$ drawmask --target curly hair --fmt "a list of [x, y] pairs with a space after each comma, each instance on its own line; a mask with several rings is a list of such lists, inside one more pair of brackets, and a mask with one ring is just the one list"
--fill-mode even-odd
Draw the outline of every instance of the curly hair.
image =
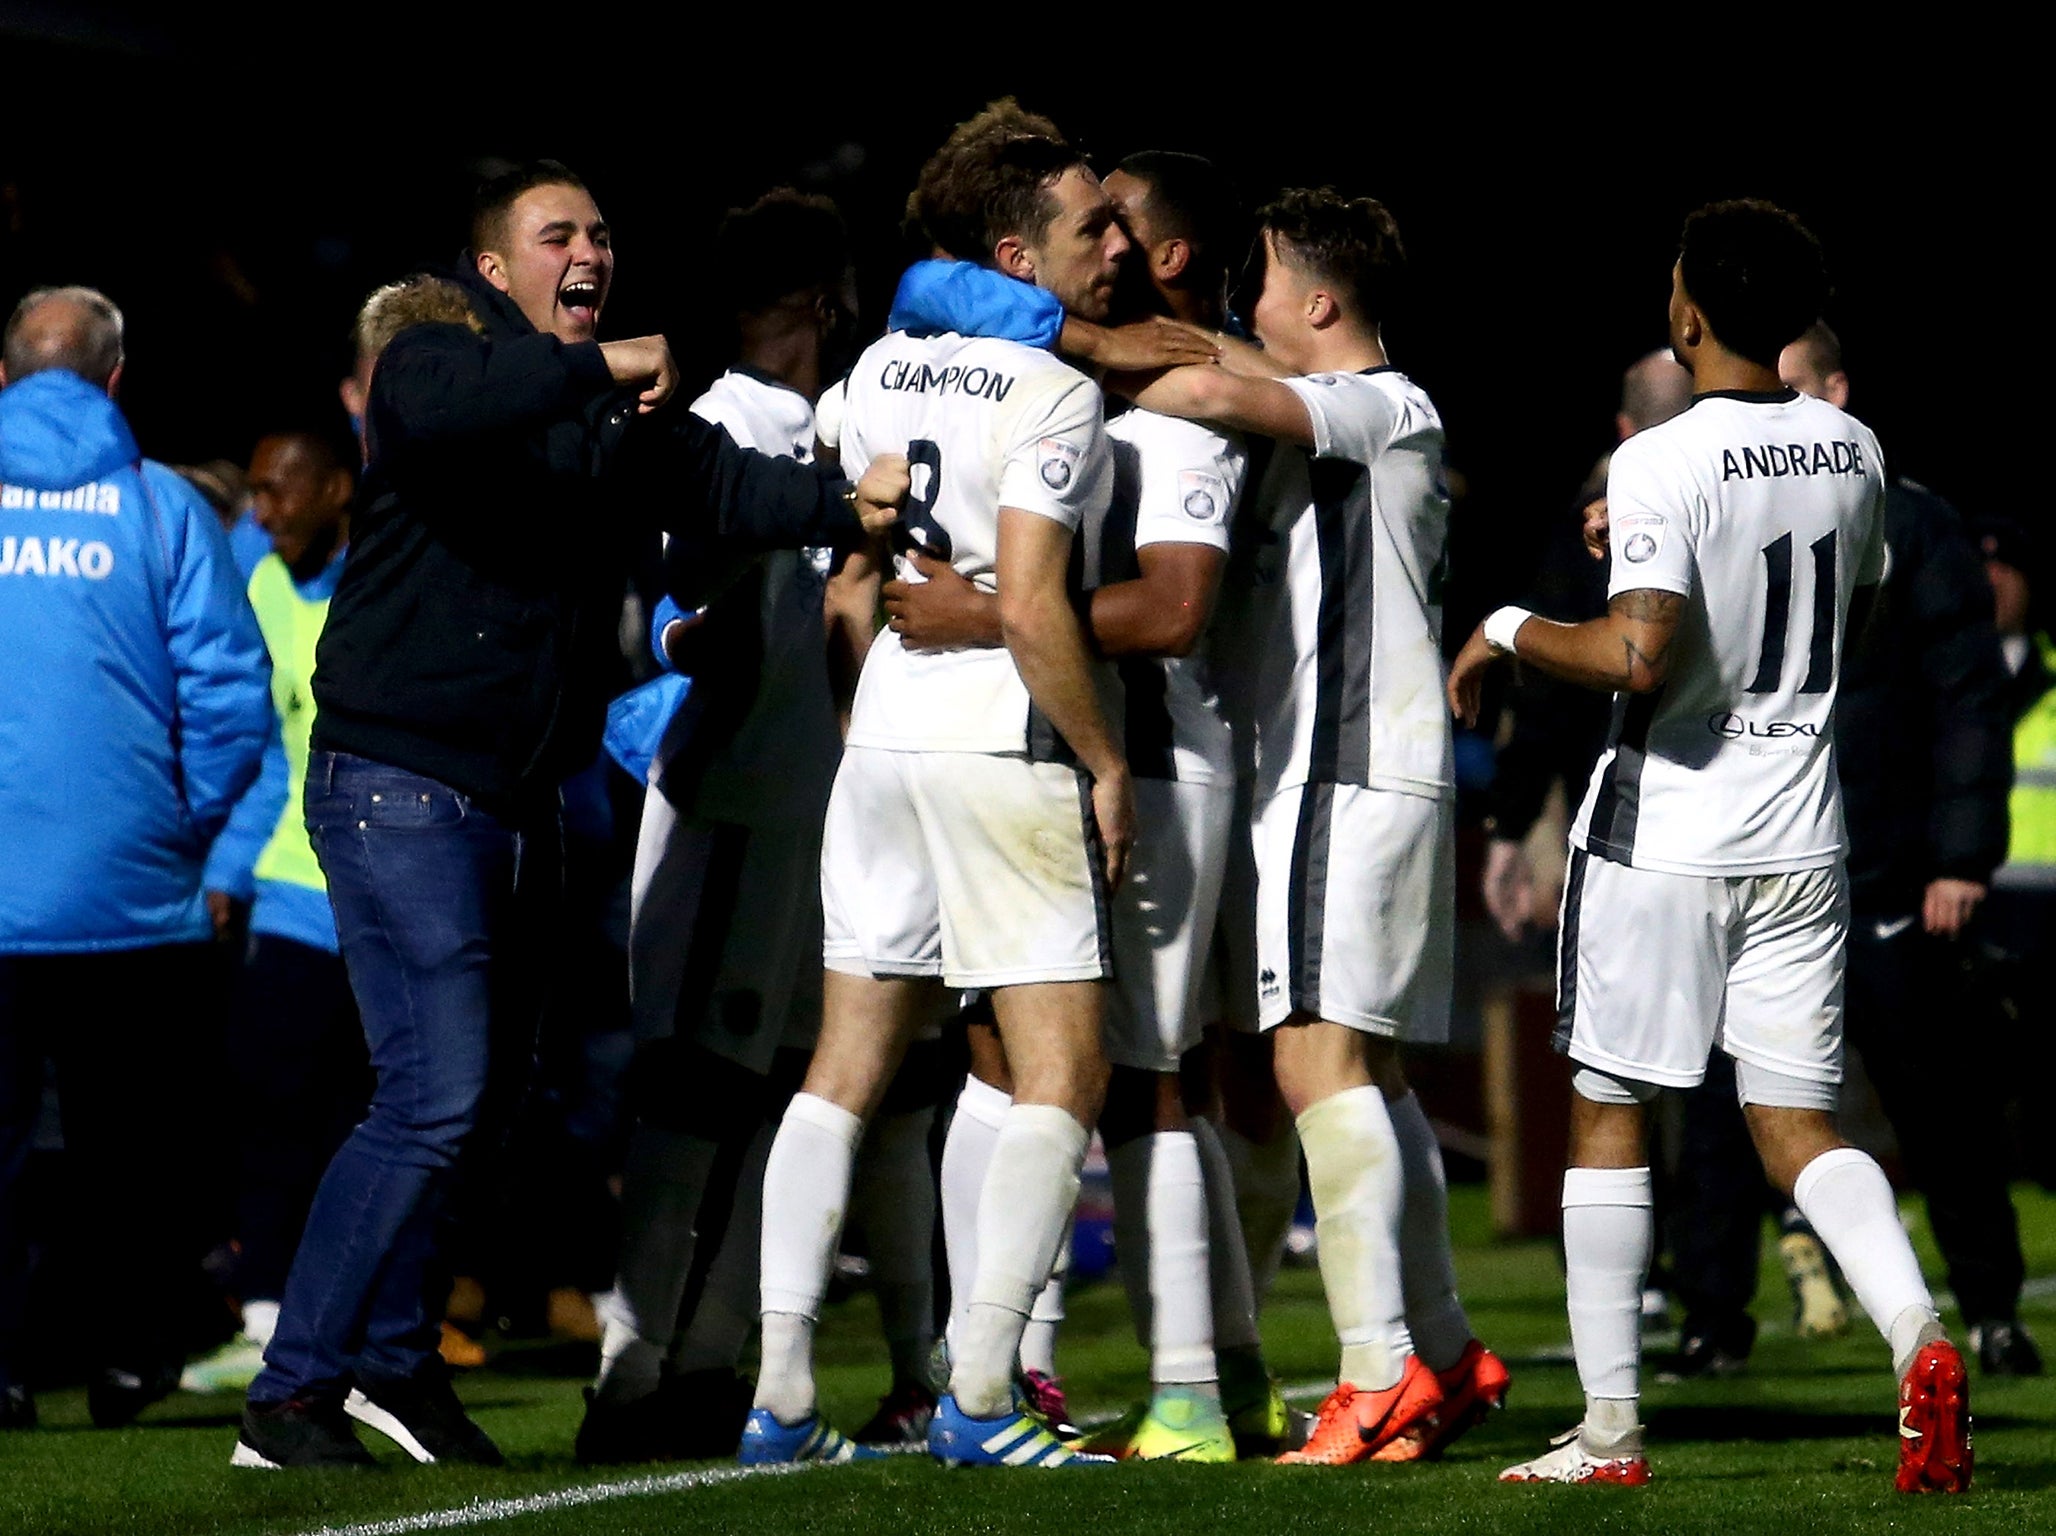
[[1057, 210], [1049, 189], [1071, 167], [1084, 164], [1084, 156], [1064, 138], [1050, 119], [1024, 110], [1010, 96], [994, 102], [955, 128], [924, 166], [908, 203], [907, 220], [931, 245], [962, 259], [989, 263], [994, 247], [1008, 234], [1039, 241]]
[[1355, 319], [1372, 326], [1381, 323], [1400, 286], [1407, 262], [1395, 219], [1382, 203], [1370, 198], [1347, 198], [1332, 187], [1289, 189], [1258, 211], [1258, 224], [1271, 234], [1285, 263], [1342, 290]]
[[1684, 224], [1678, 260], [1682, 286], [1716, 338], [1728, 351], [1775, 370], [1783, 347], [1805, 334], [1820, 317], [1831, 290], [1820, 242], [1793, 214], [1765, 200], [1740, 199], [1710, 203], [1691, 214]]

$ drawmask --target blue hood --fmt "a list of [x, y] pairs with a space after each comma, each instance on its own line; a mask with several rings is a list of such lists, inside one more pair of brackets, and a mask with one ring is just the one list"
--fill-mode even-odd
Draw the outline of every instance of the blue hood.
[[42, 490], [64, 490], [97, 480], [138, 461], [139, 451], [127, 422], [106, 391], [67, 371], [53, 369], [36, 373], [0, 391], [0, 482]]

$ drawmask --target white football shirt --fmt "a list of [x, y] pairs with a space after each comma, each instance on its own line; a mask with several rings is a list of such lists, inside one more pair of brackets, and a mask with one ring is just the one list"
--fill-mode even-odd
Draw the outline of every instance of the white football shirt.
[[1255, 667], [1246, 691], [1256, 736], [1256, 789], [1260, 800], [1305, 782], [1347, 784], [1443, 799], [1454, 794], [1453, 735], [1443, 692], [1442, 601], [1449, 509], [1443, 466], [1444, 434], [1438, 412], [1424, 390], [1388, 366], [1356, 374], [1318, 374], [1281, 381], [1307, 405], [1316, 441], [1312, 453], [1280, 443], [1258, 479], [1252, 515], [1238, 532], [1256, 546], [1238, 555], [1237, 568], [1253, 586], [1234, 603], [1238, 665]]
[[[1135, 552], [1158, 543], [1200, 544], [1228, 553], [1231, 520], [1247, 466], [1242, 445], [1204, 425], [1133, 408], [1110, 421], [1106, 429], [1115, 469], [1113, 499], [1102, 526], [1088, 529], [1087, 565], [1101, 585], [1137, 578], [1141, 572]], [[1200, 784], [1231, 781], [1234, 766], [1228, 728], [1211, 675], [1208, 637], [1204, 635], [1190, 656], [1122, 658], [1119, 667], [1125, 694], [1125, 743], [1131, 768], [1138, 776]]]
[[1845, 835], [1833, 749], [1833, 714], [1847, 614], [1854, 588], [1882, 578], [1884, 473], [1877, 440], [1865, 426], [1829, 403], [1784, 390], [1765, 394], [1709, 392], [1682, 414], [1625, 442], [1614, 454], [1607, 484], [1612, 566], [1609, 595], [1649, 588], [1687, 596], [1664, 685], [1650, 694], [1616, 696], [1611, 744], [1596, 766], [1572, 833], [1576, 845], [1599, 857], [1654, 871], [1715, 876], [1777, 873], [1831, 865], [1844, 850]]
[[[994, 591], [998, 514], [1002, 505], [1051, 519], [1074, 531], [1105, 514], [1113, 478], [1098, 386], [1048, 353], [1005, 340], [889, 333], [865, 351], [849, 378], [841, 437], [842, 469], [855, 480], [880, 452], [905, 453], [913, 482], [897, 536], [918, 542], [986, 591]], [[859, 681], [848, 743], [887, 750], [1018, 753], [1031, 750], [1030, 696], [1005, 648], [910, 652], [889, 628], [873, 642]], [[898, 574], [921, 579], [903, 556]]]
[[[750, 711], [732, 738], [708, 763], [695, 795], [696, 808], [705, 815], [737, 815], [787, 801], [797, 804], [823, 804], [840, 755], [839, 725], [825, 659], [824, 591], [831, 550], [773, 551], [758, 562], [762, 654], [758, 690]], [[738, 445], [810, 463], [816, 434], [813, 408], [800, 392], [739, 367], [718, 378], [689, 408], [694, 414], [725, 428]]]

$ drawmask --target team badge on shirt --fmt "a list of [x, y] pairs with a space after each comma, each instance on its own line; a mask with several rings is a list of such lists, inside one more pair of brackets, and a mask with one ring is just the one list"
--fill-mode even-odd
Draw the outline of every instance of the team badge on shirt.
[[1043, 438], [1038, 443], [1038, 472], [1043, 483], [1052, 490], [1060, 492], [1069, 487], [1081, 456], [1078, 447], [1061, 439]]
[[1217, 523], [1224, 515], [1228, 501], [1225, 483], [1218, 477], [1202, 471], [1182, 470], [1178, 476], [1179, 506], [1186, 516], [1199, 523]]

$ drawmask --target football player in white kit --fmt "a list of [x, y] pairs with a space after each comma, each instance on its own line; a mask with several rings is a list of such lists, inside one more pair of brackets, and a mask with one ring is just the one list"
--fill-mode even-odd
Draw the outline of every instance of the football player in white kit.
[[[1180, 1068], [1201, 1037], [1200, 986], [1219, 900], [1233, 804], [1233, 748], [1211, 677], [1210, 624], [1247, 457], [1237, 437], [1138, 408], [1110, 420], [1117, 484], [1104, 527], [1087, 527], [1091, 632], [1101, 653], [1117, 659], [1123, 682], [1126, 748], [1137, 786], [1137, 840], [1129, 878], [1114, 899], [1115, 990], [1107, 1011], [1106, 1044], [1113, 1070], [1101, 1128], [1112, 1176], [1120, 1267], [1141, 1342], [1151, 1353], [1152, 1399], [1085, 1439], [1086, 1447], [1137, 1459], [1234, 1460], [1238, 1444], [1278, 1449], [1288, 1418], [1264, 1366], [1231, 1177], [1213, 1127], [1186, 1104]], [[1197, 156], [1148, 151], [1125, 159], [1106, 181], [1134, 245], [1128, 272], [1150, 304], [1186, 321], [1215, 329], [1225, 320], [1226, 253], [1233, 241], [1233, 198], [1218, 170]], [[1000, 643], [994, 601], [937, 561], [915, 557], [925, 582], [888, 584], [886, 606], [905, 645], [936, 649]], [[894, 311], [922, 324], [969, 324], [951, 301], [977, 298], [981, 317], [1007, 306], [1003, 280], [974, 284], [957, 271], [933, 286], [918, 272], [903, 281]], [[952, 1127], [952, 1150], [986, 1098], [1005, 1103], [1004, 1087], [973, 1077]]]
[[[1289, 192], [1263, 211], [1264, 285], [1251, 317], [1264, 350], [1228, 347], [1225, 368], [1173, 369], [1137, 392], [1141, 405], [1274, 438], [1277, 449], [1252, 484], [1259, 535], [1246, 643], [1257, 653], [1254, 827], [1259, 1021], [1273, 1036], [1277, 1084], [1295, 1117], [1315, 1204], [1322, 1276], [1342, 1349], [1338, 1379], [1305, 1446], [1279, 1458], [1299, 1465], [1430, 1458], [1506, 1394], [1506, 1368], [1474, 1338], [1455, 1288], [1439, 1147], [1400, 1065], [1400, 1042], [1443, 1040], [1450, 1006], [1454, 912], [1452, 735], [1441, 706], [1441, 596], [1448, 516], [1441, 421], [1427, 394], [1388, 363], [1379, 328], [1404, 258], [1395, 223], [1381, 204], [1324, 190]], [[1246, 377], [1243, 368], [1295, 377]]]
[[[847, 465], [902, 451], [916, 467], [904, 535], [998, 595], [1006, 648], [920, 655], [881, 633], [866, 660], [824, 831], [825, 1010], [806, 1084], [782, 1120], [765, 1178], [762, 1371], [739, 1457], [750, 1464], [848, 1458], [851, 1446], [818, 1415], [810, 1352], [858, 1141], [912, 1035], [947, 988], [989, 990], [1016, 1081], [982, 1204], [978, 1281], [955, 1347], [952, 1378], [930, 1428], [930, 1450], [950, 1464], [1061, 1466], [1079, 1459], [1016, 1403], [1011, 1376], [1022, 1329], [1069, 1221], [1088, 1137], [1106, 1087], [1099, 1023], [1112, 943], [1106, 903], [1125, 866], [1133, 816], [1130, 775], [1102, 710], [1068, 579], [1075, 530], [1103, 512], [1113, 479], [1096, 386], [1047, 354], [1007, 341], [892, 333], [866, 351], [849, 378], [841, 447]], [[1073, 149], [1045, 137], [987, 138], [940, 153], [923, 172], [921, 199], [937, 243], [1053, 292], [1088, 319], [1105, 317], [1125, 242], [1109, 198]]]
[[[735, 1368], [756, 1316], [756, 1202], [768, 1140], [766, 1079], [780, 1044], [809, 1045], [818, 1020], [819, 852], [822, 817], [841, 745], [828, 648], [846, 639], [833, 624], [824, 635], [824, 595], [836, 584], [877, 585], [860, 552], [830, 578], [833, 550], [779, 551], [721, 572], [731, 584], [690, 619], [664, 606], [657, 625], [671, 659], [693, 674], [696, 694], [673, 720], [658, 751], [641, 819], [630, 914], [631, 1001], [638, 1046], [628, 1085], [635, 1117], [624, 1167], [622, 1250], [616, 1284], [606, 1303], [601, 1368], [576, 1445], [581, 1461], [611, 1462], [721, 1455], [734, 1444], [750, 1401]], [[736, 316], [740, 358], [690, 408], [747, 448], [809, 462], [815, 438], [813, 399], [845, 358], [857, 300], [845, 229], [834, 204], [781, 189], [727, 218], [713, 242], [716, 289]], [[695, 1313], [680, 1315], [695, 1251], [696, 1218], [715, 1171], [740, 1167], [728, 1229]], [[717, 550], [670, 551], [671, 564], [688, 572], [723, 563]], [[929, 1177], [924, 1143], [918, 1176]]]
[[1843, 816], [1833, 757], [1833, 713], [1845, 635], [1883, 573], [1883, 465], [1874, 435], [1839, 409], [1781, 385], [1779, 353], [1816, 320], [1828, 290], [1819, 244], [1795, 218], [1766, 202], [1711, 204], [1686, 221], [1668, 317], [1674, 354], [1693, 373], [1694, 405], [1616, 450], [1608, 478], [1609, 614], [1581, 625], [1558, 625], [1516, 608], [1495, 610], [1465, 645], [1448, 682], [1451, 709], [1474, 721], [1483, 671], [1501, 654], [1615, 695], [1614, 731], [1575, 820], [1561, 927], [1558, 1044], [1576, 1063], [1570, 1153], [1563, 1191], [1568, 1310], [1586, 1406], [1583, 1421], [1547, 1454], [1502, 1473], [1510, 1481], [1647, 1483], [1638, 1410], [1638, 1299], [1653, 1240], [1643, 1106], [1662, 1088], [1697, 1085], [1713, 1046], [1733, 1056], [1744, 1110], [1768, 1176], [1806, 1215], [1891, 1348], [1899, 1381], [1899, 1490], [1961, 1492], [1973, 1470], [1964, 1364], [1944, 1335], [1882, 1170], [1836, 1131], [1847, 910]]

